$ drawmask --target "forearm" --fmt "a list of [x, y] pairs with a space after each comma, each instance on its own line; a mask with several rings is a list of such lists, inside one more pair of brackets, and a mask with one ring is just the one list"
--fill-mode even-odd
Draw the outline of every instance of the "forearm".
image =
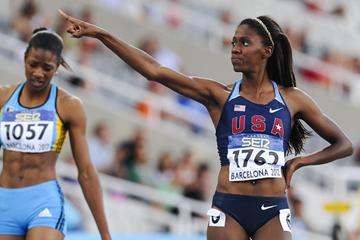
[[153, 57], [141, 50], [132, 46], [125, 42], [117, 38], [105, 30], [102, 29], [97, 32], [96, 37], [98, 39], [105, 45], [120, 58], [130, 66], [146, 78], [152, 80], [156, 80], [156, 72], [161, 66]]
[[80, 184], [84, 195], [86, 200], [93, 215], [100, 233], [103, 239], [111, 239], [110, 236], [106, 219], [104, 209], [102, 194], [99, 180], [94, 170], [90, 170], [90, 174], [80, 174], [78, 178]]
[[309, 155], [304, 157], [299, 158], [299, 160], [297, 164], [297, 169], [308, 165], [319, 165], [331, 162], [338, 159], [351, 155], [353, 150], [351, 142], [346, 138], [343, 139], [327, 147], [322, 150]]

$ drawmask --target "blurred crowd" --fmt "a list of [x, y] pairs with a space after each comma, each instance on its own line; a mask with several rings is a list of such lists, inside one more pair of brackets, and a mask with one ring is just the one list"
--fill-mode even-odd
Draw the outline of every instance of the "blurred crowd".
[[[168, 119], [187, 125], [196, 132], [203, 131], [200, 127], [186, 121], [178, 119], [168, 113], [151, 108], [152, 95], [158, 95], [171, 99], [183, 106], [193, 109], [201, 114], [205, 112], [203, 108], [189, 99], [185, 99], [166, 89], [154, 83], [145, 81], [136, 73], [121, 62], [111, 56], [96, 40], [86, 38], [78, 40], [71, 39], [66, 33], [66, 21], [59, 16], [49, 16], [45, 14], [35, 0], [24, 0], [22, 5], [12, 19], [0, 19], [4, 22], [0, 25], [2, 29], [24, 41], [28, 40], [34, 28], [41, 26], [50, 26], [64, 39], [66, 56], [80, 63], [117, 78], [148, 91], [149, 95], [135, 106], [139, 111], [140, 115], [149, 120]], [[215, 32], [217, 35], [218, 43], [210, 45], [226, 51], [230, 51], [233, 30], [242, 17], [235, 14], [234, 9], [224, 7], [213, 9], [206, 7], [200, 6], [193, 1], [183, 0], [153, 0], [149, 1], [111, 0], [98, 0], [106, 7], [120, 10], [138, 21], [145, 22], [149, 21], [167, 26], [171, 28], [198, 34], [201, 37], [207, 38], [208, 42], [213, 42]], [[345, 81], [340, 85], [345, 96], [352, 90], [345, 79], [338, 79], [339, 75], [334, 76], [328, 66], [336, 66], [354, 73], [360, 73], [360, 59], [358, 55], [350, 55], [340, 49], [334, 49], [311, 42], [308, 35], [309, 29], [303, 28], [299, 29], [286, 25], [282, 26], [290, 40], [293, 47], [297, 51], [316, 58], [320, 60], [319, 64], [315, 64], [308, 67], [299, 67], [295, 70], [303, 80], [319, 83], [328, 88], [334, 82]], [[154, 35], [148, 35], [139, 41], [137, 46], [156, 59], [163, 65], [186, 73], [182, 63], [183, 61], [176, 52], [168, 48]], [[347, 11], [345, 5], [340, 3], [325, 6], [324, 1], [314, 0], [299, 0], [309, 12], [324, 17], [345, 18]], [[66, 12], [86, 21], [96, 23], [93, 10], [90, 6], [86, 6], [78, 12], [65, 9]], [[190, 19], [186, 11], [209, 15], [213, 21], [204, 26], [200, 26], [201, 18], [194, 21]], [[71, 76], [69, 80], [72, 84], [85, 88], [91, 88], [89, 82], [82, 76]]]
[[110, 141], [111, 137], [111, 128], [104, 122], [99, 122], [95, 127], [92, 134], [88, 140], [90, 155], [92, 161], [98, 171], [112, 176], [117, 177], [141, 184], [157, 188], [166, 191], [179, 193], [191, 198], [203, 201], [207, 200], [209, 196], [210, 179], [209, 175], [210, 171], [208, 164], [205, 162], [200, 162], [191, 150], [185, 150], [177, 160], [172, 153], [167, 151], [159, 153], [156, 160], [150, 160], [145, 130], [141, 128], [135, 129], [132, 135], [129, 139], [122, 140], [114, 146]]
[[[175, 157], [174, 154], [165, 150], [157, 154], [156, 159], [151, 159], [148, 148], [149, 144], [146, 137], [146, 131], [141, 128], [136, 128], [130, 137], [120, 140], [114, 144], [112, 142], [111, 127], [104, 121], [100, 121], [95, 125], [93, 130], [88, 139], [90, 158], [98, 172], [111, 176], [154, 188], [167, 193], [179, 194], [192, 199], [200, 201], [207, 201], [211, 195], [210, 182], [210, 168], [207, 162], [199, 160], [194, 153], [189, 149], [185, 149], [180, 156]], [[77, 207], [78, 201], [68, 196], [67, 209], [70, 216], [69, 231], [83, 229], [82, 222], [82, 218], [81, 207]], [[124, 195], [120, 192], [113, 192], [115, 202], [119, 194], [124, 198], [134, 198], [135, 200], [148, 203], [151, 207], [162, 208], [174, 214], [178, 214], [178, 210], [155, 202], [149, 202], [136, 196]], [[65, 160], [70, 164], [75, 164], [71, 156]], [[63, 179], [66, 181], [77, 181], [74, 179]]]

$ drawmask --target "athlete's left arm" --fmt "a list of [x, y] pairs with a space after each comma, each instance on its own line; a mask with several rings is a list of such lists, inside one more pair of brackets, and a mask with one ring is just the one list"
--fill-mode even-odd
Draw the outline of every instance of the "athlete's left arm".
[[304, 166], [311, 165], [316, 165], [323, 164], [351, 155], [353, 151], [352, 144], [345, 134], [334, 121], [330, 119], [327, 115], [323, 113], [319, 107], [309, 95], [302, 91], [296, 88], [290, 89], [289, 98], [290, 102], [292, 102], [292, 107], [299, 118], [305, 121], [317, 134], [331, 144], [329, 146], [319, 151], [309, 155], [295, 158], [287, 163], [287, 168], [293, 168], [294, 171]]
[[86, 117], [82, 103], [77, 97], [69, 96], [67, 100], [62, 102], [63, 109], [66, 109], [67, 120], [63, 120], [68, 124], [70, 141], [73, 155], [78, 169], [78, 179], [84, 195], [94, 217], [100, 233], [102, 240], [107, 240], [111, 239], [106, 219], [104, 210], [101, 186], [95, 169], [90, 159], [85, 133], [86, 131]]

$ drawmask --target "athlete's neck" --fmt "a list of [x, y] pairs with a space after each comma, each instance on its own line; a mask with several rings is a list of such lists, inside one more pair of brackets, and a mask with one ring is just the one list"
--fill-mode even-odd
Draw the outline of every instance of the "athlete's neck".
[[253, 73], [243, 74], [243, 77], [241, 85], [241, 91], [248, 93], [256, 98], [258, 98], [265, 92], [272, 91], [273, 87], [268, 75], [266, 71], [264, 71], [259, 74], [257, 73]]
[[34, 90], [26, 86], [26, 83], [23, 89], [20, 96], [20, 100], [21, 104], [26, 106], [31, 107], [40, 105], [44, 103], [48, 97], [50, 93], [51, 85], [49, 84], [46, 88], [36, 91], [38, 90]]

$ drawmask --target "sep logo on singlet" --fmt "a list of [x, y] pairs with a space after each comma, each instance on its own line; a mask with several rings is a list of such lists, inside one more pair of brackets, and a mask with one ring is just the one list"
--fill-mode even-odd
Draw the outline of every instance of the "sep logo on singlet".
[[34, 113], [17, 113], [15, 116], [15, 121], [17, 122], [34, 121], [40, 121], [41, 114], [40, 112], [36, 112]]

